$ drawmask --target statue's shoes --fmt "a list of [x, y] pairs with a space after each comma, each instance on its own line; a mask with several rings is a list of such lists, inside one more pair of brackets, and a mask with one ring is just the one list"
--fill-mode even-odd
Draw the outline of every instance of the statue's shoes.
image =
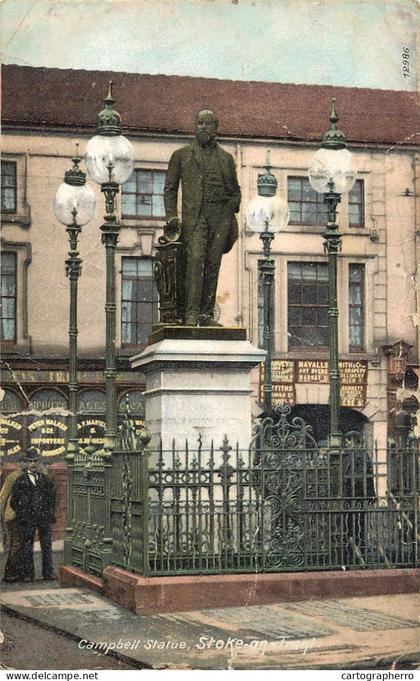
[[197, 317], [193, 316], [188, 316], [185, 321], [185, 326], [197, 326]]
[[199, 318], [199, 324], [200, 326], [211, 327], [222, 327], [222, 324], [218, 323], [215, 319], [209, 316], [203, 316]]

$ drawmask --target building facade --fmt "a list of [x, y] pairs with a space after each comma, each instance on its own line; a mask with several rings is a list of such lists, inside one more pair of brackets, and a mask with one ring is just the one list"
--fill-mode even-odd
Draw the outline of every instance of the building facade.
[[[245, 326], [253, 344], [262, 344], [262, 294], [258, 279], [258, 262], [263, 256], [259, 237], [246, 231], [245, 209], [256, 192], [257, 178], [264, 165], [266, 149], [271, 150], [271, 169], [278, 181], [278, 194], [289, 200], [290, 224], [271, 244], [275, 261], [273, 386], [275, 402], [286, 402], [312, 425], [317, 439], [326, 437], [328, 425], [328, 271], [322, 236], [326, 217], [325, 206], [309, 185], [307, 168], [327, 125], [332, 95], [336, 97], [340, 123], [356, 160], [357, 178], [355, 186], [339, 205], [339, 226], [344, 239], [338, 261], [339, 327], [343, 429], [359, 429], [384, 448], [388, 437], [412, 426], [418, 409], [419, 323], [419, 194], [418, 110], [414, 93], [313, 86], [252, 83], [114, 73], [114, 92], [126, 135], [135, 147], [135, 171], [121, 191], [118, 207], [122, 225], [116, 259], [117, 303], [117, 392], [121, 417], [127, 403], [138, 422], [144, 418], [144, 375], [130, 368], [129, 358], [142, 350], [158, 314], [158, 300], [152, 272], [156, 244], [164, 225], [163, 188], [168, 161], [173, 151], [192, 139], [196, 111], [210, 107], [219, 115], [219, 142], [234, 156], [242, 192], [239, 239], [232, 251], [224, 257], [219, 282], [216, 311], [223, 326]], [[53, 198], [79, 142], [81, 154], [94, 131], [96, 116], [107, 92], [108, 73], [8, 66], [3, 67], [2, 254], [2, 437], [4, 462], [12, 462], [28, 444], [35, 444], [59, 467], [65, 453], [67, 417], [69, 283], [64, 272], [69, 245], [65, 229], [53, 216]], [[79, 281], [79, 384], [78, 431], [82, 442], [100, 446], [105, 428], [104, 350], [105, 338], [105, 254], [99, 230], [105, 206], [98, 186], [96, 217], [84, 227], [78, 242], [83, 271]], [[253, 375], [253, 415], [261, 413], [260, 370]]]

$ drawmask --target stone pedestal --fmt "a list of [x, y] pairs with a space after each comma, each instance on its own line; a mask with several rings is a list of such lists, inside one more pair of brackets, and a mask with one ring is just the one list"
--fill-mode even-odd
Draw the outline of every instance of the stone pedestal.
[[148, 347], [139, 355], [130, 359], [133, 368], [140, 367], [146, 377], [146, 423], [152, 438], [151, 447], [157, 447], [161, 437], [164, 449], [170, 448], [174, 438], [178, 446], [183, 447], [187, 438], [191, 447], [196, 447], [199, 434], [202, 439], [203, 448], [208, 448], [212, 440], [219, 449], [226, 434], [232, 447], [238, 442], [241, 448], [248, 448], [251, 438], [251, 399], [250, 370], [263, 361], [265, 353], [246, 340], [245, 329], [165, 327], [152, 334]]

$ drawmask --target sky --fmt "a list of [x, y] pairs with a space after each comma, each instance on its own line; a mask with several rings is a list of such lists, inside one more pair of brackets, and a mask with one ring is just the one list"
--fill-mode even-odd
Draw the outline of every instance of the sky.
[[401, 90], [417, 90], [420, 40], [420, 0], [3, 0], [0, 9], [0, 27], [2, 38], [2, 63], [38, 66], [157, 74], [199, 76], [224, 79], [336, 85]]

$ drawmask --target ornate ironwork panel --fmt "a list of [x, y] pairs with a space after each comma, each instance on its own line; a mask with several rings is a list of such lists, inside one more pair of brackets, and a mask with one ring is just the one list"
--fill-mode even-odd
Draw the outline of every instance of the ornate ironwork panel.
[[77, 567], [92, 574], [101, 575], [102, 571], [108, 562], [107, 556], [109, 552], [108, 522], [109, 516], [106, 474], [106, 465], [94, 447], [87, 446], [85, 450], [80, 450], [71, 464], [70, 468], [69, 483], [71, 487], [71, 503], [68, 515], [68, 523], [66, 541], [66, 560]]

